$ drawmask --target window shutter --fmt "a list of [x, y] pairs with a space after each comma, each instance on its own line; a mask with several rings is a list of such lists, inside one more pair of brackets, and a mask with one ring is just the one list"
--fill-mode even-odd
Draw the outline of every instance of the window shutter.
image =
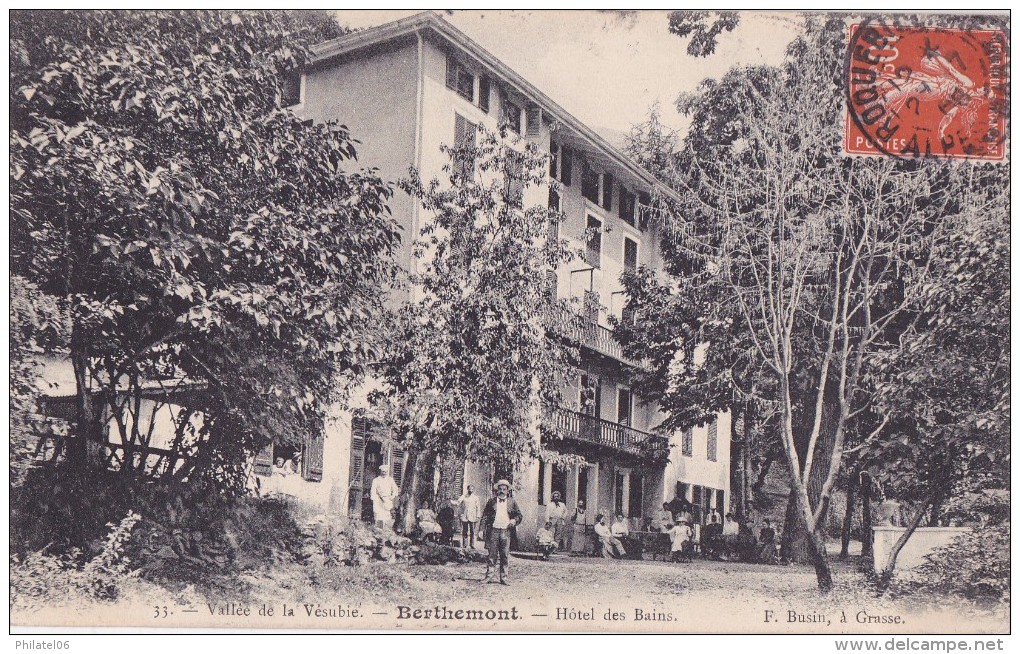
[[273, 444], [271, 443], [257, 453], [253, 461], [254, 472], [259, 475], [268, 476], [272, 475], [273, 453]]
[[561, 171], [561, 176], [559, 180], [563, 183], [564, 186], [570, 186], [572, 182], [573, 160], [573, 154], [571, 148], [562, 145], [561, 152], [561, 159], [560, 163]]
[[558, 144], [553, 143], [550, 147], [550, 161], [549, 174], [551, 179], [558, 179], [559, 169], [558, 161], [560, 148], [559, 148]]
[[[548, 208], [553, 211], [559, 212], [561, 204], [559, 193], [553, 188], [549, 188]], [[557, 233], [556, 235], [558, 239], [558, 220], [556, 224], [557, 228]]]
[[463, 494], [464, 488], [464, 465], [462, 464], [455, 472], [453, 483], [452, 492], [456, 497], [451, 499], [455, 499]]
[[539, 135], [541, 126], [542, 112], [540, 107], [533, 105], [528, 105], [526, 113], [526, 118], [527, 122], [526, 129], [526, 135], [529, 137], [536, 137]]
[[716, 509], [723, 517], [726, 513], [725, 492], [722, 490], [717, 490], [717, 500]]
[[645, 193], [638, 193], [638, 205], [637, 209], [638, 225], [639, 229], [644, 230], [648, 228], [650, 206], [651, 202], [650, 194]]
[[299, 104], [301, 97], [301, 86], [302, 76], [300, 71], [296, 69], [292, 69], [285, 73], [281, 81], [281, 91], [282, 95], [281, 102], [281, 107], [288, 107]]
[[364, 460], [365, 450], [368, 439], [368, 420], [362, 416], [352, 418], [352, 432], [350, 470], [350, 477], [349, 486], [351, 490], [352, 503], [357, 497], [357, 511], [351, 514], [360, 516], [360, 506], [361, 492], [364, 487]]
[[707, 447], [707, 459], [714, 462], [717, 460], [717, 449], [718, 429], [717, 422], [713, 420], [708, 428]]
[[692, 429], [689, 428], [684, 431], [682, 437], [682, 453], [684, 456], [691, 457], [693, 456], [693, 434]]
[[608, 173], [603, 174], [602, 187], [602, 201], [601, 206], [609, 212], [612, 208], [612, 203], [614, 183], [613, 176]]
[[316, 482], [320, 482], [323, 476], [324, 462], [324, 438], [322, 434], [314, 434], [307, 437], [303, 448], [302, 465], [302, 477], [306, 480]]
[[550, 301], [554, 302], [557, 300], [558, 290], [558, 284], [557, 273], [550, 269], [546, 274], [547, 293]]
[[391, 473], [394, 480], [398, 487], [402, 486], [402, 477], [404, 469], [404, 465], [406, 456], [406, 452], [401, 448], [395, 446], [392, 454]]
[[491, 86], [489, 77], [483, 74], [479, 79], [479, 94], [478, 105], [481, 110], [487, 114], [490, 110], [490, 90]]
[[[477, 126], [459, 114], [455, 114], [455, 123], [454, 146], [454, 150], [462, 150], [473, 147], [476, 143]], [[474, 170], [473, 163], [473, 153], [465, 152], [455, 152], [456, 164], [455, 169], [458, 174], [464, 177], [468, 177], [472, 175]]]
[[524, 163], [520, 155], [511, 151], [507, 156], [505, 170], [505, 190], [507, 194], [507, 200], [510, 205], [520, 209], [523, 205], [524, 181], [522, 178], [524, 174]]
[[452, 57], [448, 56], [447, 58], [446, 81], [446, 85], [449, 89], [456, 90], [457, 88], [457, 63]]

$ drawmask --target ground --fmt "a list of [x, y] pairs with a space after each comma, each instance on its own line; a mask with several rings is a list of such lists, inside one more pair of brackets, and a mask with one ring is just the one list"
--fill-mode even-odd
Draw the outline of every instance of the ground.
[[[127, 589], [111, 619], [147, 626], [236, 626], [316, 627], [327, 629], [507, 629], [585, 631], [602, 630], [619, 631], [648, 630], [682, 632], [786, 632], [839, 633], [1008, 632], [1008, 618], [936, 597], [929, 602], [875, 596], [851, 564], [836, 563], [836, 588], [827, 597], [818, 593], [813, 569], [802, 565], [785, 567], [699, 560], [686, 564], [645, 561], [614, 561], [556, 556], [550, 562], [515, 556], [511, 563], [510, 586], [483, 583], [485, 564], [453, 564], [430, 566], [372, 564], [359, 567], [317, 567], [288, 564], [259, 575], [249, 574], [220, 586], [231, 590], [197, 590], [193, 587], [171, 592], [140, 581]], [[479, 619], [442, 619], [443, 610], [483, 610]], [[102, 606], [81, 614], [102, 622]], [[170, 618], [151, 617], [167, 605]], [[257, 615], [272, 607], [274, 616]]]

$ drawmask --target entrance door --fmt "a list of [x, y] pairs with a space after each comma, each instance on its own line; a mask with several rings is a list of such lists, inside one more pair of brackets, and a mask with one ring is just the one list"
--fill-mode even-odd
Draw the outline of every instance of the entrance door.
[[379, 474], [379, 468], [383, 463], [383, 457], [382, 446], [380, 442], [371, 440], [367, 442], [364, 457], [364, 473], [362, 491], [361, 514], [362, 520], [370, 524], [374, 521], [371, 497], [371, 483]]

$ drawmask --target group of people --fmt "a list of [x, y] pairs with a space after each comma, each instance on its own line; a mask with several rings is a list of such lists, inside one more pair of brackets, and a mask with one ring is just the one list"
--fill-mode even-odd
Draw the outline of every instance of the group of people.
[[[483, 507], [471, 484], [466, 487], [464, 493], [437, 513], [429, 503], [425, 502], [416, 514], [418, 534], [425, 540], [452, 541], [454, 519], [459, 519], [462, 547], [474, 548], [477, 539], [483, 539], [488, 553], [486, 580], [499, 582], [508, 585], [508, 563], [513, 530], [524, 519], [520, 508], [512, 496], [510, 481], [500, 479], [493, 487], [493, 495]], [[649, 519], [648, 530], [668, 534], [671, 561], [691, 561], [697, 544], [710, 557], [736, 549], [741, 538], [750, 537], [756, 558], [761, 562], [774, 563], [777, 557], [776, 534], [769, 520], [765, 518], [759, 540], [729, 512], [722, 521], [713, 510], [704, 528], [693, 518], [690, 503], [676, 499], [666, 503]], [[545, 522], [536, 533], [537, 550], [546, 560], [556, 551], [584, 552], [588, 541], [586, 504], [580, 499], [571, 512], [559, 492], [554, 491], [547, 510]], [[611, 525], [605, 514], [598, 514], [594, 521], [594, 537], [597, 553], [606, 558], [640, 557], [642, 541], [631, 537], [630, 523], [619, 513]], [[394, 506], [400, 491], [390, 475], [389, 465], [382, 465], [370, 488], [375, 520], [380, 526], [392, 527]]]

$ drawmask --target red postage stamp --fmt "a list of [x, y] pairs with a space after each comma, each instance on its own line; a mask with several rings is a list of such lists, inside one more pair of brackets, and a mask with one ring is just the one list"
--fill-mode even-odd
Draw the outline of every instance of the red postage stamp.
[[923, 27], [866, 23], [851, 25], [846, 70], [846, 91], [847, 111], [844, 139], [844, 151], [849, 154], [882, 155], [910, 158], [942, 157], [999, 161], [1004, 159], [1007, 145], [1008, 97], [1008, 41], [1000, 30]]

